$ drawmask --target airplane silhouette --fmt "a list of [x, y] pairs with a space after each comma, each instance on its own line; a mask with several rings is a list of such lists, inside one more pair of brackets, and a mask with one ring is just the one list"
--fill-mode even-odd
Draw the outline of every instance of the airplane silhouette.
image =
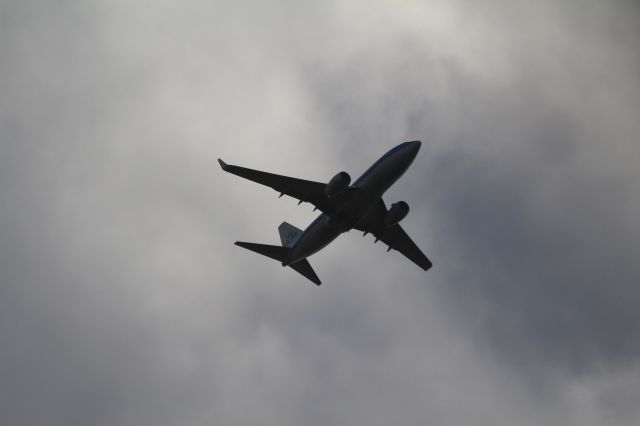
[[279, 261], [283, 267], [289, 266], [319, 286], [320, 280], [308, 261], [308, 257], [325, 247], [342, 233], [355, 229], [362, 231], [364, 236], [371, 232], [375, 238], [375, 242], [381, 241], [388, 245], [388, 251], [395, 249], [426, 271], [431, 268], [432, 264], [401, 227], [398, 223], [409, 214], [409, 205], [403, 201], [395, 202], [388, 210], [382, 198], [383, 194], [403, 175], [415, 158], [421, 146], [421, 141], [403, 142], [389, 151], [378, 160], [352, 184], [349, 174], [343, 171], [338, 173], [327, 183], [323, 183], [294, 178], [227, 164], [220, 159], [218, 161], [224, 171], [272, 188], [280, 193], [280, 197], [287, 195], [299, 200], [298, 204], [309, 202], [322, 213], [303, 231], [284, 221], [278, 228], [282, 245], [278, 246], [236, 241], [236, 245]]

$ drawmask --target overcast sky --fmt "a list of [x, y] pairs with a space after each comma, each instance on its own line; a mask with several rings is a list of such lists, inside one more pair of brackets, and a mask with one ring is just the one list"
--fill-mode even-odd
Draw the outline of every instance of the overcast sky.
[[[492, 1], [131, 1], [0, 1], [0, 423], [7, 426], [234, 425], [639, 425], [640, 415], [640, 7], [632, 0]], [[345, 234], [310, 260], [324, 284], [318, 288], [290, 269], [232, 245], [237, 240], [277, 244], [277, 227], [284, 219], [303, 229], [315, 216], [310, 206], [220, 171], [217, 160], [323, 182], [345, 169], [354, 179], [391, 147], [415, 138], [423, 141], [421, 152], [405, 176], [384, 195], [387, 203], [405, 199], [412, 209], [403, 226], [435, 265], [426, 273], [398, 254], [356, 233]]]

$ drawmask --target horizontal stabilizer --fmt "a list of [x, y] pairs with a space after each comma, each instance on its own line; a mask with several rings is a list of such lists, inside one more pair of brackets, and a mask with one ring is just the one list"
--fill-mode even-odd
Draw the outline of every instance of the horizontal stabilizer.
[[286, 247], [244, 242], [237, 241], [235, 245], [239, 246], [263, 255], [271, 258], [277, 261], [282, 262], [290, 251], [290, 248]]
[[287, 265], [313, 282], [317, 285], [321, 285], [321, 281], [311, 266], [307, 259], [303, 259], [289, 265]]
[[[271, 258], [281, 263], [287, 256], [291, 249], [287, 247], [278, 246], [236, 241], [235, 245], [239, 246]], [[287, 265], [317, 285], [321, 285], [321, 282], [314, 270], [306, 259], [301, 260], [289, 265]]]

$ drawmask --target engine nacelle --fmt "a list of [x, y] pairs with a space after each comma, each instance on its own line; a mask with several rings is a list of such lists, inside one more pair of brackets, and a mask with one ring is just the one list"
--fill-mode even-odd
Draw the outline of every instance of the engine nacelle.
[[387, 227], [391, 227], [395, 225], [401, 221], [406, 217], [410, 210], [409, 206], [405, 201], [400, 201], [393, 204], [385, 216], [384, 221], [384, 225]]
[[330, 198], [339, 194], [348, 187], [351, 181], [350, 175], [343, 171], [334, 176], [329, 182], [326, 186], [324, 192], [326, 196]]

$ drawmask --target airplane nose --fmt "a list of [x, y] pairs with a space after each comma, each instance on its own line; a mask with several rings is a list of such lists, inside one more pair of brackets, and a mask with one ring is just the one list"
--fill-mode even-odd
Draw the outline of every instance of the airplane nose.
[[409, 149], [408, 150], [412, 153], [414, 157], [416, 156], [421, 146], [421, 141], [412, 141], [407, 143]]

